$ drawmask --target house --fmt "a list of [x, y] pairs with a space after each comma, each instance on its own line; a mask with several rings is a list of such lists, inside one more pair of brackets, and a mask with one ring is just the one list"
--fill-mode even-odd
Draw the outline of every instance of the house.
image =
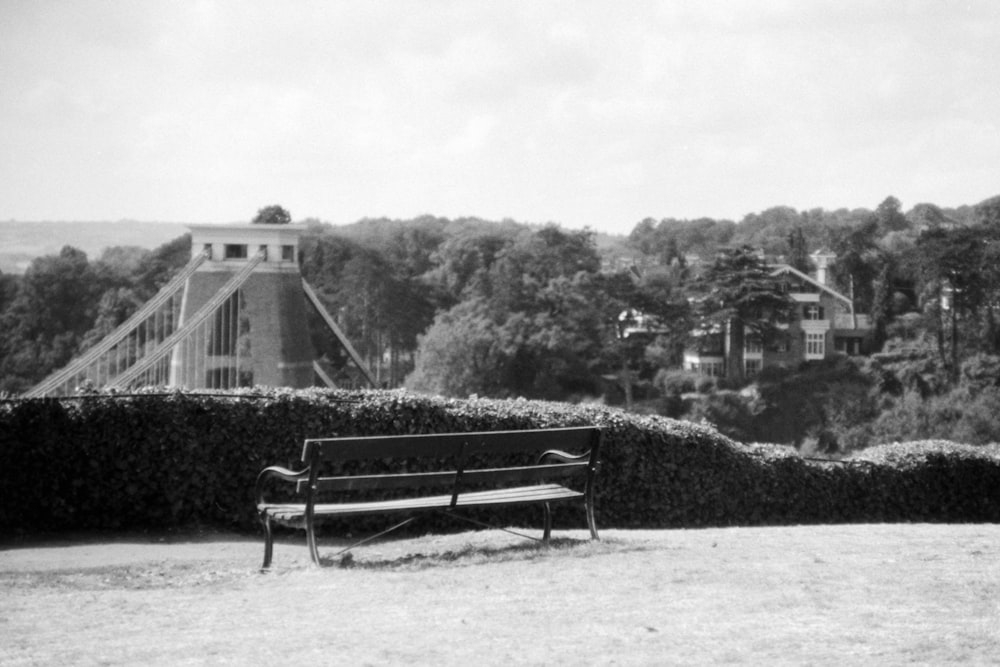
[[[779, 339], [766, 346], [748, 336], [744, 342], [743, 367], [745, 377], [752, 377], [766, 367], [794, 368], [804, 361], [821, 360], [836, 354], [858, 355], [866, 352], [865, 343], [871, 328], [869, 316], [855, 313], [853, 300], [832, 287], [829, 278], [829, 267], [835, 256], [827, 250], [819, 250], [810, 255], [817, 268], [815, 276], [808, 275], [788, 265], [777, 265], [771, 275], [782, 278], [785, 288], [795, 304], [792, 318], [787, 324], [779, 325], [783, 332]], [[697, 342], [684, 354], [684, 369], [705, 375], [725, 376], [726, 362], [731, 352], [728, 348], [730, 337], [720, 330], [697, 332]]]

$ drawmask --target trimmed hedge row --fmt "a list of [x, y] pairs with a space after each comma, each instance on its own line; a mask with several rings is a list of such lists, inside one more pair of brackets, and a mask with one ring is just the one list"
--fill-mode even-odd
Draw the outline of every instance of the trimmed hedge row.
[[[0, 403], [0, 531], [17, 533], [84, 528], [162, 528], [201, 523], [252, 529], [257, 525], [252, 496], [256, 473], [269, 464], [298, 468], [302, 442], [307, 437], [537, 428], [594, 424], [604, 428], [604, 449], [598, 483], [598, 525], [605, 527], [661, 527], [901, 521], [1000, 522], [1000, 447], [967, 447], [945, 442], [910, 443], [869, 449], [841, 463], [807, 462], [785, 447], [733, 443], [710, 427], [668, 419], [634, 415], [611, 408], [518, 400], [453, 400], [420, 396], [397, 391], [269, 390], [259, 394], [242, 391], [211, 395], [184, 392], [86, 396], [75, 399], [24, 399]], [[499, 518], [512, 524], [538, 524], [538, 508], [504, 510]], [[353, 531], [384, 526], [384, 517], [352, 520]], [[582, 525], [582, 513], [565, 510], [559, 516], [570, 525]], [[425, 529], [449, 525], [433, 519], [420, 525]]]

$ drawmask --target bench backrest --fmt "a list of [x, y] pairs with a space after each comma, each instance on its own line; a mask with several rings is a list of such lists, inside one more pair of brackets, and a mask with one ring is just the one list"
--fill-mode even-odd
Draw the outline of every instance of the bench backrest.
[[[601, 432], [598, 427], [568, 427], [547, 429], [457, 433], [306, 439], [301, 459], [312, 468], [311, 480], [299, 482], [300, 490], [309, 485], [318, 491], [332, 491], [404, 488], [416, 486], [454, 485], [459, 474], [464, 484], [512, 482], [555, 478], [581, 474], [592, 476], [596, 468]], [[457, 469], [440, 471], [371, 475], [357, 475], [320, 478], [316, 473], [321, 463], [394, 458], [398, 459], [419, 458], [452, 459]], [[557, 462], [541, 465], [463, 469], [465, 462], [479, 455], [531, 452], [539, 455], [550, 450], [582, 455], [579, 460]]]
[[459, 456], [463, 450], [467, 456], [484, 453], [540, 452], [551, 449], [563, 450], [571, 453], [591, 450], [601, 434], [598, 427], [566, 427], [561, 428], [506, 431], [352, 437], [306, 439], [301, 460], [307, 464], [314, 460], [333, 461], [368, 460], [386, 458], [414, 458]]

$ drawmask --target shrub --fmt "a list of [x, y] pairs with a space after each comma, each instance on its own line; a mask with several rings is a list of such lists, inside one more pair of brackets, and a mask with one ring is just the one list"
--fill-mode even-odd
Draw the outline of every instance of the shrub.
[[660, 369], [655, 375], [653, 383], [664, 396], [671, 396], [694, 392], [696, 387], [696, 383], [701, 377], [693, 372], [674, 369]]
[[[8, 533], [83, 528], [164, 528], [199, 522], [253, 529], [256, 524], [252, 495], [255, 476], [266, 465], [296, 467], [305, 437], [538, 428], [594, 424], [604, 430], [602, 468], [598, 478], [598, 524], [607, 527], [661, 527], [868, 521], [1000, 521], [1000, 451], [995, 447], [976, 448], [938, 442], [875, 448], [839, 464], [806, 461], [788, 447], [738, 444], [707, 426], [660, 417], [632, 415], [613, 408], [518, 400], [455, 400], [426, 397], [398, 391], [269, 390], [261, 392], [237, 391], [221, 395], [147, 392], [129, 396], [93, 395], [70, 400], [25, 399], [0, 402], [0, 528]], [[501, 523], [538, 523], [538, 508], [499, 511]], [[381, 517], [352, 520], [351, 528], [360, 531], [385, 526]], [[556, 520], [582, 522], [577, 512], [563, 511]], [[432, 519], [423, 528], [452, 526]]]

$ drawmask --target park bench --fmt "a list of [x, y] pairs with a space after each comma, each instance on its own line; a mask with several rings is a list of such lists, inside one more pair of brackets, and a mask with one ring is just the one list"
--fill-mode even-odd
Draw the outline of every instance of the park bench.
[[[316, 522], [326, 519], [346, 519], [363, 515], [390, 514], [408, 515], [405, 520], [378, 534], [352, 545], [350, 549], [411, 522], [419, 513], [438, 512], [484, 525], [460, 514], [458, 510], [541, 503], [544, 507], [543, 541], [550, 538], [552, 523], [551, 502], [582, 501], [592, 539], [599, 539], [594, 516], [594, 489], [602, 433], [596, 426], [529, 430], [361, 437], [314, 438], [305, 440], [302, 456], [303, 469], [296, 472], [280, 466], [267, 467], [258, 475], [255, 492], [257, 510], [265, 532], [264, 569], [269, 567], [273, 556], [273, 524], [304, 528], [312, 562], [321, 564], [316, 542]], [[295, 484], [284, 487], [294, 502], [268, 501], [264, 497], [270, 482], [276, 479]], [[351, 473], [366, 463], [389, 470], [383, 474]]]

